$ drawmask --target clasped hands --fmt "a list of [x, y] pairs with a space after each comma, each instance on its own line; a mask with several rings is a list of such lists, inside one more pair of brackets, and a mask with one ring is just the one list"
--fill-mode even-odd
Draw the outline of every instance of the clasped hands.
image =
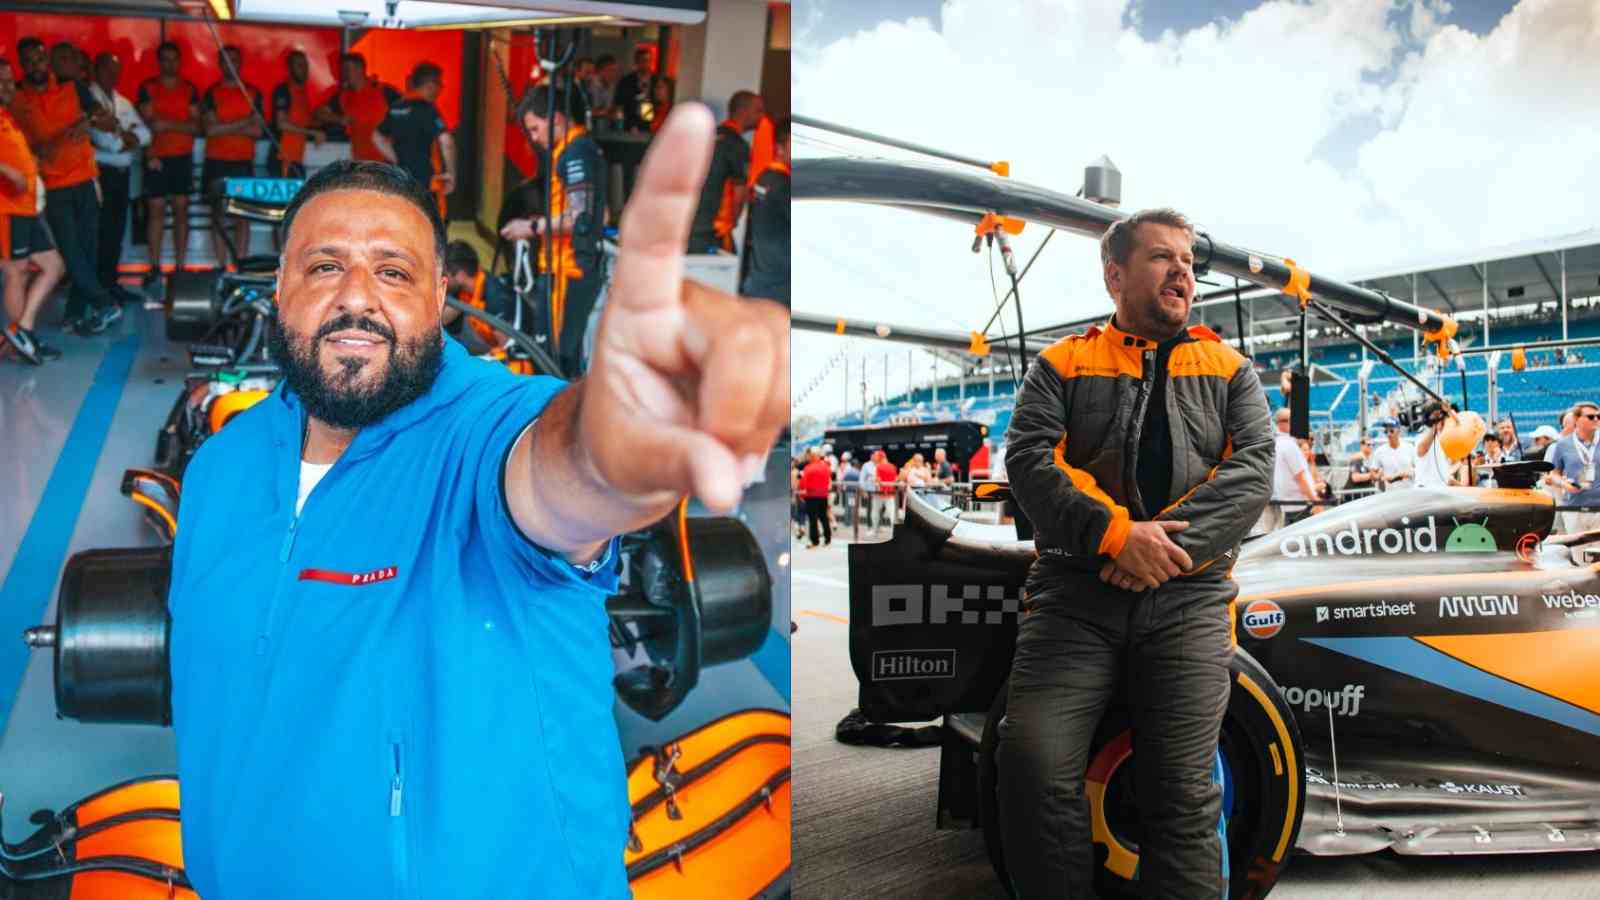
[[1133, 523], [1122, 549], [1114, 558], [1103, 565], [1099, 573], [1100, 580], [1108, 584], [1126, 591], [1141, 591], [1152, 589], [1189, 570], [1193, 564], [1189, 555], [1170, 538], [1169, 534], [1185, 530], [1189, 523], [1185, 521], [1160, 520]]

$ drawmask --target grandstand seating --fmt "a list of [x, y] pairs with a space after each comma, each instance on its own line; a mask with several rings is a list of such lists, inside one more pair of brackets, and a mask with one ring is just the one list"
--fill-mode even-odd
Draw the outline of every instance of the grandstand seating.
[[[1600, 400], [1600, 348], [1579, 348], [1586, 358], [1581, 364], [1557, 364], [1554, 351], [1528, 351], [1533, 366], [1519, 373], [1511, 371], [1510, 354], [1503, 354], [1498, 367], [1498, 414], [1514, 416], [1524, 435], [1540, 424], [1557, 424], [1561, 413], [1579, 399]], [[1002, 443], [1011, 417], [1014, 389], [1008, 378], [994, 380], [992, 397], [987, 379], [968, 381], [964, 391], [955, 383], [940, 384], [936, 391], [925, 386], [872, 408], [865, 422], [857, 411], [830, 422], [827, 427], [876, 425], [913, 415], [920, 420], [965, 419], [989, 425], [991, 439]], [[1314, 348], [1313, 357], [1324, 370], [1345, 381], [1321, 381], [1310, 388], [1314, 425], [1343, 425], [1359, 419], [1357, 379], [1361, 363], [1361, 346], [1349, 342]], [[1491, 337], [1495, 346], [1531, 343], [1560, 338], [1559, 320], [1492, 327]], [[1487, 355], [1464, 355], [1469, 408], [1487, 414]], [[1398, 374], [1379, 364], [1372, 372], [1368, 388], [1387, 401], [1405, 382]], [[1425, 370], [1426, 363], [1413, 363], [1411, 336], [1402, 335], [1379, 344], [1410, 372]], [[1256, 355], [1258, 369], [1270, 374], [1298, 360], [1298, 349], [1287, 347]], [[1440, 392], [1459, 404], [1462, 380], [1455, 360], [1435, 377]], [[1600, 337], [1600, 317], [1569, 321], [1569, 337], [1577, 339]], [[1283, 403], [1275, 376], [1263, 379], [1269, 402], [1275, 407]], [[1467, 347], [1480, 343], [1472, 322], [1458, 336]], [[1351, 439], [1342, 450], [1353, 454], [1356, 445]]]

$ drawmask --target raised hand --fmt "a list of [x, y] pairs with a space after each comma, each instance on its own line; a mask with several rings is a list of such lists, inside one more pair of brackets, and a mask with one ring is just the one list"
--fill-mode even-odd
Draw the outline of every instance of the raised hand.
[[789, 419], [789, 338], [787, 310], [773, 302], [739, 299], [683, 278], [688, 232], [708, 168], [714, 136], [711, 113], [697, 103], [676, 106], [653, 142], [620, 225], [622, 243], [597, 338], [594, 359], [585, 383], [577, 437], [589, 450], [597, 474], [619, 491], [635, 496], [695, 494], [711, 510], [730, 510]]

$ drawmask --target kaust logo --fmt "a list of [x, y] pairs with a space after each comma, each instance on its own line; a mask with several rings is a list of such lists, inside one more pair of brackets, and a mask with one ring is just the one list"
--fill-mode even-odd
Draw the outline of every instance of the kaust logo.
[[907, 650], [874, 652], [872, 660], [872, 677], [873, 681], [937, 678], [953, 678], [956, 650]]
[[1483, 523], [1458, 523], [1450, 532], [1441, 548], [1434, 516], [1429, 516], [1425, 524], [1411, 525], [1409, 517], [1401, 517], [1401, 528], [1362, 528], [1355, 522], [1338, 532], [1308, 535], [1298, 534], [1283, 538], [1279, 545], [1280, 553], [1289, 558], [1314, 557], [1326, 555], [1354, 556], [1359, 555], [1448, 552], [1495, 552], [1497, 548], [1492, 534]]
[[1439, 598], [1438, 614], [1440, 618], [1451, 617], [1489, 617], [1511, 615], [1517, 615], [1519, 610], [1519, 597], [1515, 595], [1469, 595], [1465, 596], [1443, 596]]
[[1459, 784], [1449, 781], [1440, 784], [1440, 789], [1453, 794], [1497, 795], [1502, 796], [1525, 796], [1523, 786], [1511, 784]]
[[1314, 688], [1280, 687], [1281, 694], [1291, 707], [1298, 707], [1308, 714], [1314, 710], [1327, 709], [1340, 716], [1354, 716], [1358, 714], [1361, 702], [1364, 697], [1365, 686], [1347, 684], [1341, 689], [1322, 690]]

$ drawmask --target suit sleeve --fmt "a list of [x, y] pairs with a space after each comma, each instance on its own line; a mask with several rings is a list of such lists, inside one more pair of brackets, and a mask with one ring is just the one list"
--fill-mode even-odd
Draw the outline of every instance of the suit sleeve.
[[1264, 391], [1250, 362], [1243, 360], [1229, 381], [1225, 424], [1229, 450], [1207, 478], [1156, 518], [1190, 522], [1187, 530], [1169, 535], [1191, 558], [1197, 572], [1237, 546], [1253, 526], [1270, 500], [1275, 452], [1273, 429]]
[[1007, 437], [1006, 466], [1015, 499], [1035, 525], [1040, 551], [1053, 550], [1076, 556], [1115, 555], [1121, 552], [1132, 524], [1128, 510], [1110, 498], [1091, 474], [1066, 462], [1067, 424], [1072, 412], [1067, 405], [1065, 384], [1055, 369], [1042, 355], [1033, 362], [1018, 393]]

